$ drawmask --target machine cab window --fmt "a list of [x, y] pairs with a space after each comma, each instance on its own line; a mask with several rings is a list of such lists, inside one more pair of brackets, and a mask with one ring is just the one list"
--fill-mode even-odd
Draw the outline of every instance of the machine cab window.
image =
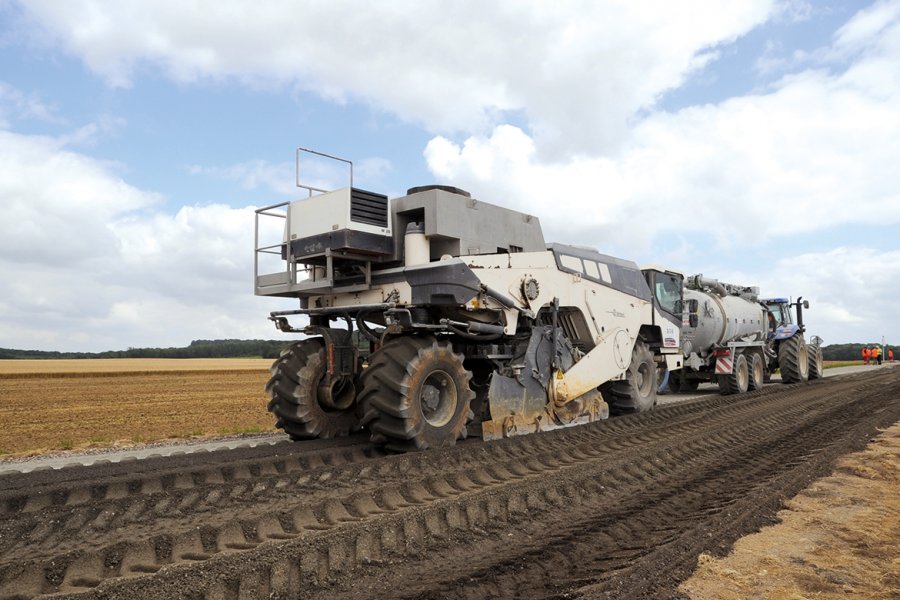
[[680, 277], [666, 273], [655, 272], [653, 280], [653, 284], [654, 293], [661, 309], [676, 316], [681, 314], [682, 310], [682, 280]]

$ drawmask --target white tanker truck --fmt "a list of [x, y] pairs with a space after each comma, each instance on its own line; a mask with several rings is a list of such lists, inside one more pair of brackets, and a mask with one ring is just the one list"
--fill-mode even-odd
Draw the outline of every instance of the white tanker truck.
[[[668, 387], [675, 392], [694, 391], [701, 382], [717, 382], [722, 394], [736, 394], [761, 388], [775, 370], [780, 369], [783, 383], [793, 383], [820, 378], [822, 374], [821, 340], [816, 337], [812, 346], [805, 343], [802, 310], [810, 305], [800, 299], [793, 303], [784, 298], [759, 300], [759, 288], [728, 284], [698, 275], [685, 278], [682, 331], [683, 368], [669, 373]], [[793, 322], [791, 307], [797, 307], [797, 323]]]

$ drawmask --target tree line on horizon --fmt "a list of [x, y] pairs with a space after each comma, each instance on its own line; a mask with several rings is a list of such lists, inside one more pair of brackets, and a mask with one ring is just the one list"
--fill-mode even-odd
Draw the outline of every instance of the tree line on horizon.
[[[195, 340], [185, 347], [155, 348], [131, 348], [119, 351], [89, 352], [69, 352], [9, 349], [0, 348], [0, 359], [77, 359], [100, 358], [235, 358], [254, 357], [275, 359], [280, 355], [281, 351], [295, 341], [291, 339], [273, 340], [248, 340], [227, 339], [223, 340]], [[825, 360], [861, 360], [862, 347], [873, 347], [876, 343], [848, 343], [823, 346], [823, 356]], [[355, 337], [361, 345], [368, 345], [366, 341], [358, 339], [358, 331]], [[889, 346], [885, 346], [885, 353]]]
[[195, 340], [185, 347], [153, 348], [131, 348], [119, 351], [87, 352], [70, 352], [10, 349], [0, 348], [0, 359], [70, 359], [125, 358], [242, 358], [250, 357], [267, 358], [277, 358], [283, 349], [290, 345], [294, 340], [287, 339], [277, 340], [248, 340], [226, 339], [224, 340]]
[[[880, 346], [880, 342], [864, 343], [835, 344], [822, 347], [823, 353], [824, 360], [862, 360], [862, 348], [867, 347], [872, 348], [877, 345]], [[895, 354], [897, 354], [895, 346], [887, 344], [884, 347], [884, 357], [887, 358], [887, 352], [889, 348], [895, 348]], [[894, 357], [900, 360], [900, 354]]]

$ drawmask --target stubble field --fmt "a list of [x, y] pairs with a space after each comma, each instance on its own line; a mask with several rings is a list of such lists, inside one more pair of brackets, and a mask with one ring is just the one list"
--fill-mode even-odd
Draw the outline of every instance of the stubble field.
[[264, 387], [269, 375], [270, 359], [87, 359], [83, 360], [56, 360], [0, 361], [0, 454], [14, 455], [99, 446], [124, 445], [169, 439], [266, 431], [273, 430], [273, 420], [266, 410]]

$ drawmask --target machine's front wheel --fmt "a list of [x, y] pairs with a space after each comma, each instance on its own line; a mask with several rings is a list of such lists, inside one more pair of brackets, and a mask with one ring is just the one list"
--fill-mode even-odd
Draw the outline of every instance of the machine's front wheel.
[[463, 366], [464, 355], [454, 353], [450, 343], [427, 336], [420, 337], [402, 336], [388, 341], [375, 353], [370, 356], [369, 367], [362, 373], [360, 401], [364, 409], [363, 424], [371, 431], [373, 441], [385, 444], [388, 449], [399, 451], [422, 450], [429, 448], [451, 446], [467, 436], [466, 424], [474, 417], [470, 405], [476, 394], [470, 387], [471, 375]]
[[781, 376], [783, 383], [798, 383], [807, 381], [809, 374], [809, 361], [808, 348], [802, 335], [798, 333], [792, 337], [782, 341], [778, 351], [778, 359]]
[[355, 388], [351, 380], [339, 380], [330, 384], [326, 380], [326, 360], [324, 339], [310, 338], [293, 344], [284, 351], [271, 367], [271, 377], [266, 386], [269, 397], [268, 410], [276, 416], [276, 426], [284, 429], [294, 440], [345, 436], [360, 427], [354, 403]]
[[656, 405], [658, 383], [657, 378], [658, 372], [655, 364], [653, 355], [644, 341], [637, 339], [632, 354], [632, 359], [624, 380], [607, 382], [601, 386], [601, 391], [610, 408], [611, 414], [623, 414], [649, 411]]

